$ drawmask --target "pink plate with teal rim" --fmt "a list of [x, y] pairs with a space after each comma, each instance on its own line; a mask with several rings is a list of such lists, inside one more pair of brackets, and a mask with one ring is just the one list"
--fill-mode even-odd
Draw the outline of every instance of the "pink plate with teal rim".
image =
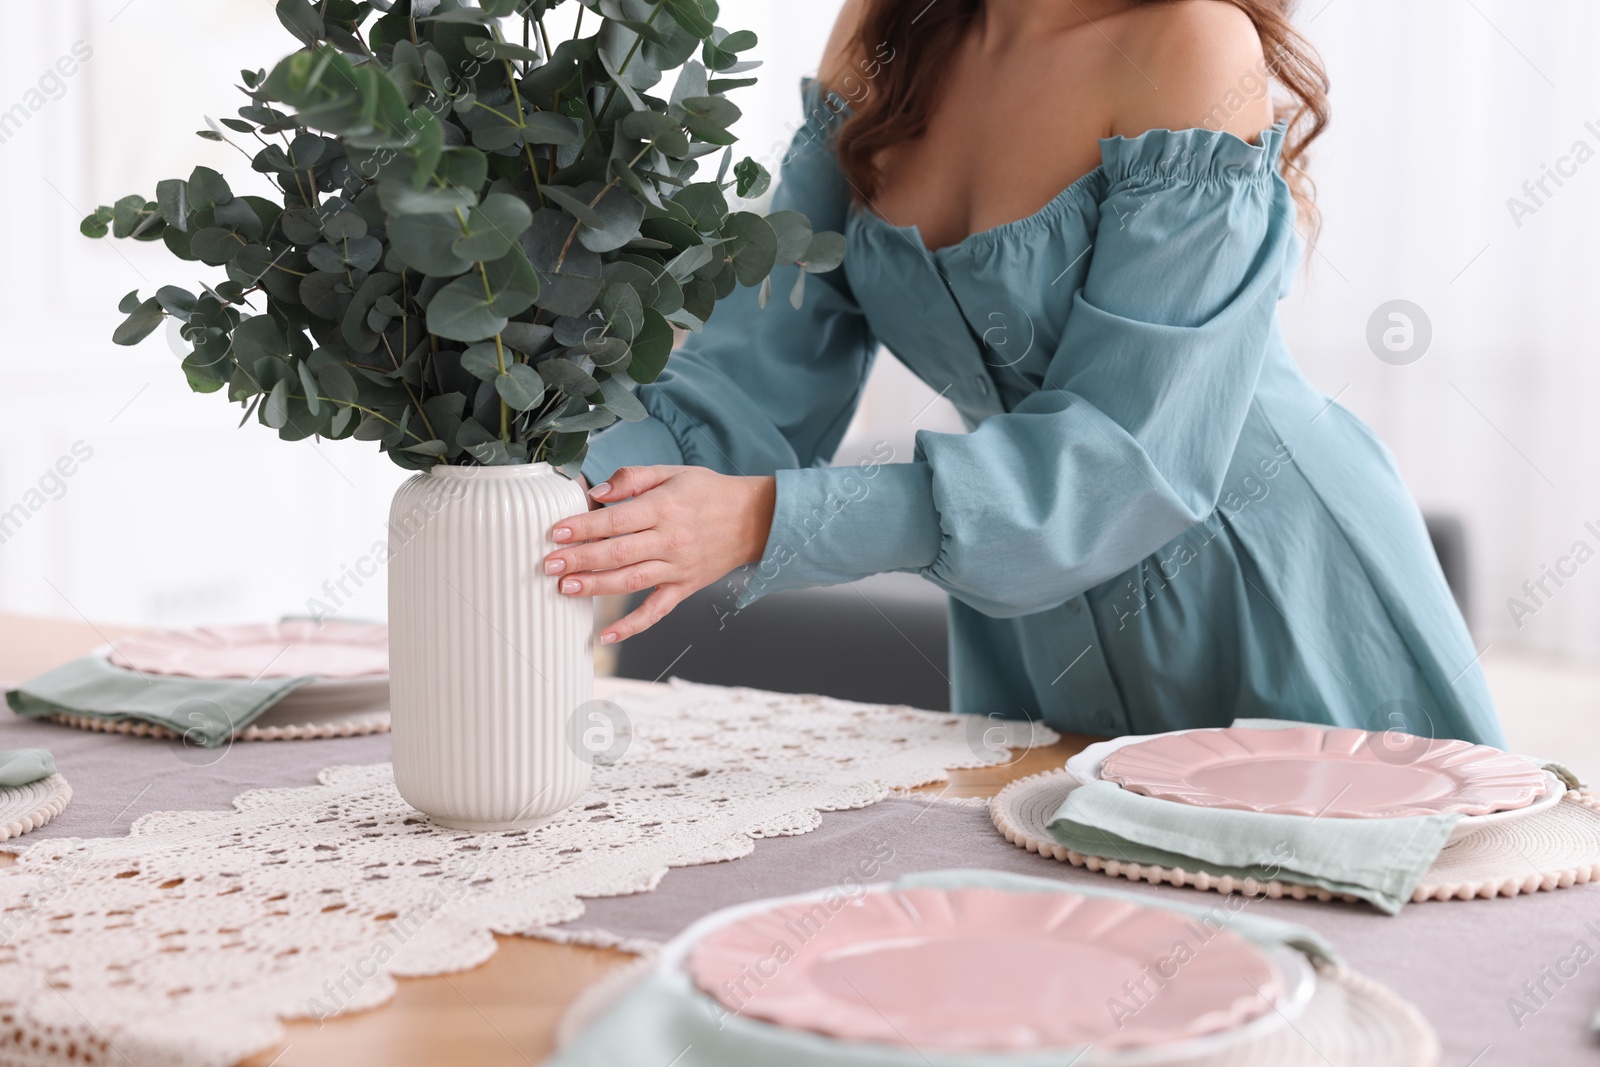
[[1134, 1050], [1175, 1044], [1238, 1028], [1272, 1011], [1287, 985], [1268, 951], [1226, 929], [1176, 912], [1128, 901], [1062, 892], [1018, 892], [984, 888], [914, 888], [784, 903], [743, 916], [709, 933], [692, 949], [685, 967], [696, 986], [732, 1013], [836, 1038], [936, 1050], [1017, 1050], [1089, 1046], [1109, 1050]]
[[310, 676], [326, 679], [382, 678], [388, 674], [388, 648], [387, 627], [376, 624], [299, 619], [267, 624], [229, 625], [136, 634], [118, 642], [108, 659], [113, 665], [145, 673], [207, 679], [288, 678]]
[[1099, 776], [1133, 792], [1190, 805], [1290, 815], [1348, 818], [1392, 818], [1450, 813], [1472, 816], [1527, 807], [1547, 791], [1546, 775], [1533, 761], [1491, 747], [1452, 739], [1433, 739], [1348, 728], [1305, 726], [1279, 729], [1230, 728], [1166, 734], [1120, 748], [1106, 756]]

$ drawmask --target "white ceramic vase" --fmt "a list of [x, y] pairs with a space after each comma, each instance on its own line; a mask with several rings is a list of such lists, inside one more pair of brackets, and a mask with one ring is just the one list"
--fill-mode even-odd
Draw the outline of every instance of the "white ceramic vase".
[[590, 764], [570, 740], [570, 723], [593, 695], [592, 601], [559, 594], [556, 579], [543, 574], [542, 557], [555, 546], [549, 535], [557, 520], [583, 512], [588, 505], [578, 485], [545, 463], [484, 467], [440, 465], [403, 483], [394, 498], [390, 516], [389, 613], [393, 763], [397, 788], [406, 801], [446, 827], [484, 831], [535, 826], [580, 798], [589, 781]]

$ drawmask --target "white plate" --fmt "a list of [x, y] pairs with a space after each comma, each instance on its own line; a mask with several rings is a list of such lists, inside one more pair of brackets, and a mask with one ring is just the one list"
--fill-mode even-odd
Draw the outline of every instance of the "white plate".
[[[1531, 804], [1522, 808], [1473, 816], [1463, 816], [1458, 819], [1446, 843], [1446, 847], [1496, 825], [1533, 815], [1559, 803], [1565, 792], [1565, 787], [1557, 776], [1545, 770], [1545, 791]], [[1099, 780], [1102, 766], [1109, 754], [1125, 746], [1149, 740], [1153, 735], [1132, 735], [1094, 743], [1066, 761], [1065, 769], [1081, 784]], [[1198, 732], [1194, 730], [1170, 731], [1174, 734]]]

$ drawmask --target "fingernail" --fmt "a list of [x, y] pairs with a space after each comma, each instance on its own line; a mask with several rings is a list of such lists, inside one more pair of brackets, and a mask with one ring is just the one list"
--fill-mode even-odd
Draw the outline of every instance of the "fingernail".
[[561, 559], [552, 559], [545, 562], [545, 573], [550, 574], [558, 574], [565, 570], [566, 566], [566, 562]]
[[572, 536], [571, 528], [559, 527], [553, 531], [553, 539], [557, 542], [565, 542], [571, 540]]
[[569, 594], [576, 593], [581, 589], [581, 584], [578, 580], [569, 578], [565, 580], [561, 583], [561, 592]]
[[616, 633], [612, 632], [607, 632], [602, 634], [601, 641], [603, 645], [611, 644], [616, 642], [618, 638]]
[[604, 482], [591, 489], [589, 495], [594, 498], [598, 498], [603, 496], [610, 492], [611, 487], [609, 482]]

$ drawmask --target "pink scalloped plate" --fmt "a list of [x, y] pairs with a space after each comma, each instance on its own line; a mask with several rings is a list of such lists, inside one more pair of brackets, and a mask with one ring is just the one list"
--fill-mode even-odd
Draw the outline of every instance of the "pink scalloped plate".
[[686, 967], [696, 986], [735, 1013], [841, 1039], [910, 1046], [920, 1050], [1012, 1050], [1090, 1045], [1107, 1050], [1159, 1047], [1233, 1029], [1270, 1012], [1284, 993], [1285, 980], [1267, 951], [1227, 930], [1166, 909], [1070, 893], [1025, 893], [982, 888], [917, 889], [868, 892], [853, 901], [823, 899], [784, 904], [743, 917], [710, 933], [693, 948]]
[[[1452, 739], [1430, 739], [1348, 728], [1307, 726], [1279, 729], [1229, 728], [1167, 734], [1123, 747], [1107, 755], [1099, 776], [1139, 794], [1196, 806], [1292, 815], [1346, 818], [1391, 818], [1449, 813], [1473, 816], [1527, 807], [1547, 791], [1546, 774], [1532, 761], [1491, 747]], [[1396, 736], [1406, 736], [1408, 744], [1396, 744]]]
[[118, 642], [108, 659], [113, 665], [146, 673], [208, 679], [245, 679], [314, 676], [326, 679], [377, 678], [388, 674], [388, 632], [384, 625], [333, 621], [287, 620], [279, 623], [216, 626], [185, 630], [157, 631], [135, 635]]

